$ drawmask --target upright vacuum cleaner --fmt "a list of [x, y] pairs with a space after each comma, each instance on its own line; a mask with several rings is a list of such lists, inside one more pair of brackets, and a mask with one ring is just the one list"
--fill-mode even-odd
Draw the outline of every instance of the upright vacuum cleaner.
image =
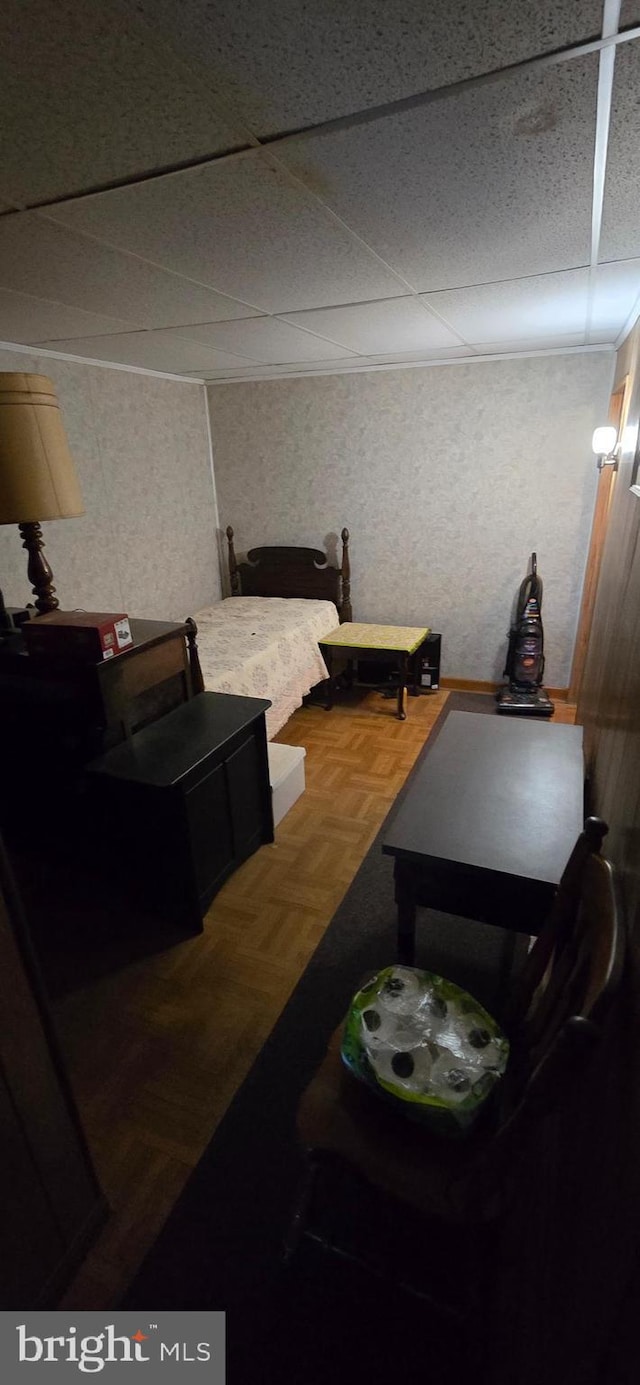
[[504, 674], [509, 680], [508, 686], [504, 688], [496, 695], [498, 712], [547, 717], [553, 715], [554, 705], [542, 687], [544, 664], [544, 634], [541, 616], [543, 583], [537, 572], [537, 559], [535, 551], [531, 556], [531, 570], [520, 586], [516, 611], [515, 622], [510, 631], [507, 658]]

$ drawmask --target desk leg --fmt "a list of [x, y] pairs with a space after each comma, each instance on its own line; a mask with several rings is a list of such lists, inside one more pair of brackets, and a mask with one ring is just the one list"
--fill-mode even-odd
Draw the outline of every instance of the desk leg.
[[326, 647], [323, 652], [328, 672], [328, 677], [326, 681], [326, 691], [325, 710], [330, 711], [333, 706], [333, 663], [332, 650]]
[[397, 959], [399, 964], [410, 966], [414, 965], [415, 953], [416, 902], [414, 893], [409, 875], [396, 860], [394, 872], [395, 880], [395, 897], [398, 913], [397, 942]]
[[405, 702], [407, 673], [406, 665], [407, 661], [407, 655], [402, 653], [399, 663], [399, 684], [398, 689], [397, 712], [398, 719], [402, 720], [406, 720]]
[[514, 968], [516, 949], [517, 932], [512, 929], [504, 929], [505, 935], [501, 952], [498, 985], [498, 999], [501, 1007], [506, 1004], [510, 991]]

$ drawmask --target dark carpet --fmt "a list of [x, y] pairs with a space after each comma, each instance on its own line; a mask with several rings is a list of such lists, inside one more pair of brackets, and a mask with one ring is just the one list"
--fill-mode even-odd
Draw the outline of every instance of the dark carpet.
[[[308, 1251], [302, 1272], [282, 1269], [281, 1247], [304, 1164], [295, 1137], [296, 1103], [324, 1054], [328, 1037], [339, 1022], [363, 973], [395, 959], [395, 921], [392, 860], [380, 851], [383, 826], [293, 994], [120, 1306], [144, 1310], [224, 1308], [227, 1313], [229, 1382], [321, 1382], [364, 1377], [368, 1385], [387, 1379], [399, 1366], [408, 1380], [412, 1349], [421, 1379], [432, 1379], [431, 1370], [425, 1375], [424, 1342], [428, 1332], [430, 1368], [447, 1367], [448, 1380], [457, 1379], [453, 1359], [461, 1349], [458, 1335], [450, 1340], [446, 1328], [429, 1322], [413, 1300], [397, 1295], [334, 1258]], [[491, 1009], [501, 968], [504, 933], [488, 926], [421, 910], [417, 930], [417, 964], [455, 979]], [[418, 761], [419, 765], [452, 709], [495, 713], [492, 697], [453, 693], [449, 698]]]

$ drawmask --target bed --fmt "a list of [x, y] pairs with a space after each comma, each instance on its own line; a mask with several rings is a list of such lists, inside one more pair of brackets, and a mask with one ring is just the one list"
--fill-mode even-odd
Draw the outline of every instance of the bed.
[[196, 613], [199, 655], [206, 690], [269, 698], [272, 704], [267, 716], [267, 734], [272, 738], [315, 685], [327, 677], [327, 670], [317, 642], [342, 622], [351, 620], [349, 532], [343, 528], [341, 562], [331, 562], [326, 551], [299, 547], [262, 547], [249, 550], [245, 561], [236, 561], [233, 528], [227, 527], [229, 577], [231, 596]]

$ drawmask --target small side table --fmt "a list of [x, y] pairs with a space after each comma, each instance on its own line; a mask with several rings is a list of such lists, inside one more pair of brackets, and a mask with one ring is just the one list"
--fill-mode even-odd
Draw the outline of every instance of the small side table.
[[409, 667], [414, 688], [418, 688], [418, 675], [420, 653], [430, 633], [429, 627], [407, 627], [358, 623], [344, 623], [321, 639], [319, 645], [328, 669], [326, 711], [333, 707], [333, 656], [336, 651], [350, 660], [374, 660], [398, 665], [399, 679], [397, 705], [397, 715], [400, 720], [406, 719], [405, 694]]

